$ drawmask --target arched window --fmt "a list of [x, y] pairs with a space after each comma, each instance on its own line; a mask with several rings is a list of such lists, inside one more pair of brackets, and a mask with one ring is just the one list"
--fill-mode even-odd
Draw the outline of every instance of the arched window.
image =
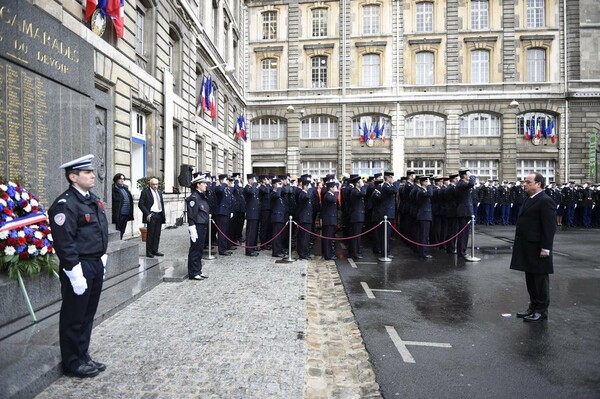
[[269, 58], [261, 60], [261, 86], [262, 90], [274, 90], [278, 88], [277, 81], [277, 60], [274, 58]]
[[471, 113], [471, 114], [460, 116], [460, 136], [500, 136], [500, 121], [499, 117], [490, 114], [480, 113]]
[[327, 24], [328, 10], [324, 8], [318, 8], [312, 10], [311, 15], [312, 13], [312, 37], [327, 37], [328, 28]]
[[546, 53], [545, 49], [539, 48], [533, 48], [527, 50], [527, 74], [529, 82], [542, 82], [546, 81]]
[[284, 119], [273, 117], [264, 117], [252, 121], [251, 132], [251, 136], [252, 140], [266, 140], [281, 139], [287, 137], [287, 123]]
[[434, 4], [431, 2], [421, 2], [416, 4], [416, 32], [433, 32], [433, 14]]
[[490, 75], [490, 52], [486, 50], [473, 50], [471, 53], [471, 83], [489, 83]]
[[416, 85], [430, 85], [434, 84], [434, 53], [430, 52], [418, 52], [416, 55]]
[[538, 138], [546, 142], [554, 143], [557, 141], [558, 133], [558, 122], [554, 116], [552, 115], [541, 112], [531, 112], [529, 113], [521, 114], [517, 116], [517, 135], [529, 140], [533, 138]]
[[380, 86], [381, 83], [380, 78], [380, 54], [365, 54], [362, 58], [363, 85], [369, 87]]
[[262, 40], [273, 40], [277, 39], [277, 11], [267, 11], [262, 13]]
[[316, 56], [311, 58], [311, 74], [312, 88], [327, 88], [327, 77], [328, 73], [327, 56]]
[[363, 35], [376, 35], [380, 33], [380, 5], [367, 5], [362, 7]]
[[389, 118], [385, 116], [372, 114], [368, 114], [353, 118], [352, 123], [352, 137], [358, 139], [362, 133], [363, 135], [366, 128], [369, 134], [373, 133], [373, 138], [377, 138], [375, 132], [376, 127], [384, 136], [389, 138], [391, 135], [390, 129], [391, 124]]
[[180, 35], [178, 31], [172, 26], [169, 30], [167, 62], [168, 62], [167, 68], [173, 77], [173, 89], [176, 94], [181, 94], [182, 68], [182, 53]]
[[427, 114], [418, 114], [420, 115], [415, 115], [406, 119], [406, 137], [443, 137], [445, 134], [445, 120], [437, 115]]
[[306, 139], [323, 139], [336, 138], [337, 136], [338, 124], [336, 119], [332, 117], [324, 115], [320, 115], [318, 116], [312, 116], [302, 119], [302, 125], [301, 138]]
[[489, 27], [489, 0], [471, 0], [471, 30], [487, 30]]

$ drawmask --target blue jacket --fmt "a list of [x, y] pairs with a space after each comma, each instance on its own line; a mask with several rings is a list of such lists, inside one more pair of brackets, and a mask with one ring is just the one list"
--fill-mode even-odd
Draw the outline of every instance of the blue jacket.
[[259, 200], [259, 193], [258, 188], [256, 184], [252, 185], [247, 184], [243, 190], [243, 195], [245, 200], [246, 208], [246, 220], [260, 220], [260, 212], [261, 208]]
[[327, 191], [322, 197], [321, 209], [321, 213], [322, 225], [326, 226], [337, 225], [337, 219], [338, 214], [337, 207], [337, 194], [330, 191]]

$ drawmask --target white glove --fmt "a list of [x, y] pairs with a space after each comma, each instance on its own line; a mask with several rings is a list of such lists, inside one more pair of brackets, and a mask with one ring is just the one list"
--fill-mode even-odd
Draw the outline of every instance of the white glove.
[[195, 226], [189, 226], [188, 229], [190, 234], [190, 238], [193, 243], [195, 243], [198, 238], [198, 236], [197, 231]]
[[233, 213], [230, 213], [230, 218], [233, 218]]
[[65, 273], [68, 277], [72, 285], [74, 293], [77, 295], [81, 295], [85, 292], [88, 287], [87, 282], [83, 275], [82, 268], [80, 262], [70, 271], [63, 269]]
[[101, 256], [101, 260], [104, 268], [103, 279], [104, 280], [106, 272], [106, 267], [108, 256], [109, 255], [105, 254]]

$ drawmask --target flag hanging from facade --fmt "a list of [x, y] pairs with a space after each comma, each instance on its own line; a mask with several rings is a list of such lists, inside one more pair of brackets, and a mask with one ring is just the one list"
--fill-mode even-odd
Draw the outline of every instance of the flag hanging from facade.
[[363, 142], [367, 142], [369, 138], [369, 129], [366, 124], [366, 122], [363, 122], [363, 130], [361, 134], [363, 135]]
[[210, 110], [211, 92], [212, 83], [212, 79], [210, 76], [206, 78], [206, 82], [204, 88], [204, 100], [203, 104], [204, 104], [203, 110]]
[[542, 118], [537, 118], [536, 131], [535, 138], [536, 136], [539, 140], [542, 136], [541, 123], [540, 119]]
[[385, 123], [382, 123], [382, 124], [379, 130], [380, 134], [380, 138], [381, 138], [383, 144], [385, 144], [386, 140], [385, 129]]
[[550, 139], [553, 144], [556, 142], [555, 123], [555, 119], [551, 120], [546, 128], [546, 134]]
[[206, 103], [205, 99], [206, 99], [205, 95], [207, 78], [204, 75], [201, 82], [200, 92], [198, 93], [197, 107], [201, 107], [201, 108], [204, 112], [206, 109]]
[[110, 16], [118, 38], [123, 38], [124, 34], [124, 4], [125, 0], [108, 0], [106, 8], [106, 14]]
[[239, 138], [243, 140], [244, 142], [247, 138], [246, 133], [246, 128], [245, 119], [243, 115], [239, 115], [237, 119], [236, 125], [235, 128], [235, 138]]
[[529, 138], [529, 133], [528, 129], [527, 122], [524, 118], [523, 121], [523, 138], [526, 140], [530, 139]]

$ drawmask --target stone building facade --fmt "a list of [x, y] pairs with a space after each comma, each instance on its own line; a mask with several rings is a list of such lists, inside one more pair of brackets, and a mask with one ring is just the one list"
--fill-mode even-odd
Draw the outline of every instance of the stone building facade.
[[[242, 0], [127, 0], [124, 4], [124, 36], [118, 39], [109, 17], [102, 35], [94, 33], [89, 22], [85, 21], [86, 0], [29, 0], [93, 46], [93, 76], [95, 91], [96, 118], [107, 130], [106, 156], [108, 181], [116, 173], [125, 173], [137, 203], [136, 179], [146, 176], [157, 176], [164, 182], [168, 224], [173, 224], [183, 213], [183, 198], [186, 188], [179, 180], [182, 168], [192, 167], [194, 171], [208, 172], [212, 174], [241, 172], [250, 161], [248, 144], [234, 138], [233, 133], [237, 117], [245, 111], [245, 81], [244, 47], [246, 27], [245, 6]], [[204, 77], [211, 77], [217, 114], [213, 117], [199, 105], [199, 92]], [[137, 235], [142, 216], [139, 212], [127, 235]], [[110, 203], [110, 185], [104, 192], [99, 194]]]
[[248, 4], [248, 119], [251, 125], [252, 165], [256, 172], [311, 173], [317, 175], [351, 173], [369, 174], [391, 168], [399, 175], [411, 168], [419, 173], [447, 174], [464, 165], [482, 178], [517, 179], [536, 169], [552, 180], [598, 181], [596, 169], [598, 121], [600, 106], [600, 68], [598, 46], [600, 35], [600, 5], [594, 0], [381, 0], [291, 1], [251, 0]]

